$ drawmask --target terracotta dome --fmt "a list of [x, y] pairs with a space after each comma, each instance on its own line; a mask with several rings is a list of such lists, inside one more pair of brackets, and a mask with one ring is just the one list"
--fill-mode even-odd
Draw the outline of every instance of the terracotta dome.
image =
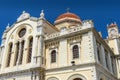
[[108, 28], [114, 27], [118, 25], [115, 23], [110, 23], [112, 24], [108, 25]]
[[62, 14], [59, 16], [57, 18], [55, 22], [56, 23], [67, 20], [78, 21], [76, 22], [81, 22], [80, 17], [73, 13], [68, 12], [63, 14]]
[[77, 15], [73, 13], [68, 12], [66, 13], [65, 13], [59, 16], [56, 20], [57, 20], [68, 17], [69, 18], [81, 19], [77, 16]]

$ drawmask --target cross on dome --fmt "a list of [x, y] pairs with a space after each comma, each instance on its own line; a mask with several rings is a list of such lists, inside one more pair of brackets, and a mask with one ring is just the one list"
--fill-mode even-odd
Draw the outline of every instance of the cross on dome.
[[69, 12], [70, 10], [70, 8], [67, 8], [66, 11]]

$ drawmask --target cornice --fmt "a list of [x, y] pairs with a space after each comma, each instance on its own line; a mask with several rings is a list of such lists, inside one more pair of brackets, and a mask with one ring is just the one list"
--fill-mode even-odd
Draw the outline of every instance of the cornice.
[[52, 72], [57, 71], [58, 72], [59, 71], [68, 70], [81, 68], [92, 67], [96, 64], [94, 62], [90, 62], [88, 63], [84, 63], [76, 65], [71, 66], [73, 65], [70, 66], [66, 66], [58, 68], [48, 69], [46, 69], [46, 72], [49, 72], [54, 71]]
[[[92, 28], [82, 29], [79, 27], [75, 27], [77, 28], [66, 30], [65, 34], [64, 32], [59, 32], [51, 34], [47, 36], [46, 34], [46, 37], [45, 42], [52, 40], [55, 40], [64, 38], [71, 37], [76, 35], [81, 34], [81, 35], [90, 31]], [[63, 33], [63, 34], [62, 35], [62, 33]]]
[[117, 77], [115, 75], [110, 72], [110, 70], [109, 70], [102, 65], [97, 63], [95, 63], [96, 69], [100, 71], [101, 72], [103, 73], [101, 74], [109, 75], [113, 77], [117, 80]]
[[13, 71], [5, 73], [0, 73], [0, 77], [7, 76], [13, 76], [17, 74], [18, 76], [18, 74], [29, 73], [33, 71], [40, 71], [40, 72], [44, 70], [44, 68], [40, 67], [36, 67], [28, 69], [24, 70], [16, 71], [11, 72]]

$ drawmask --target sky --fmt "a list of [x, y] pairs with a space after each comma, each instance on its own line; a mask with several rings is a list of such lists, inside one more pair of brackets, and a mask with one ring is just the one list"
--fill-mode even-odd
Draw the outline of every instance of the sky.
[[107, 35], [107, 24], [109, 24], [115, 22], [120, 26], [120, 0], [0, 0], [0, 39], [8, 23], [11, 25], [15, 23], [17, 19], [22, 13], [24, 11], [28, 12], [32, 16], [37, 17], [41, 16], [40, 15], [41, 10], [44, 10], [45, 16], [45, 17], [50, 23], [54, 24], [54, 22], [58, 16], [64, 13], [65, 13], [67, 8], [70, 8], [70, 12], [73, 13], [74, 13], [80, 17], [82, 21], [84, 20], [88, 20], [88, 19], [93, 21], [94, 23], [94, 27], [95, 27], [97, 31], [101, 31], [104, 39]]

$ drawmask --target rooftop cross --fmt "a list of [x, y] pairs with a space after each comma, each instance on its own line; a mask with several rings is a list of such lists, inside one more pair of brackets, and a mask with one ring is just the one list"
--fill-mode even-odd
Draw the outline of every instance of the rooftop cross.
[[66, 11], [69, 12], [70, 10], [70, 8], [67, 8]]
[[24, 14], [25, 12], [26, 11], [21, 12]]

